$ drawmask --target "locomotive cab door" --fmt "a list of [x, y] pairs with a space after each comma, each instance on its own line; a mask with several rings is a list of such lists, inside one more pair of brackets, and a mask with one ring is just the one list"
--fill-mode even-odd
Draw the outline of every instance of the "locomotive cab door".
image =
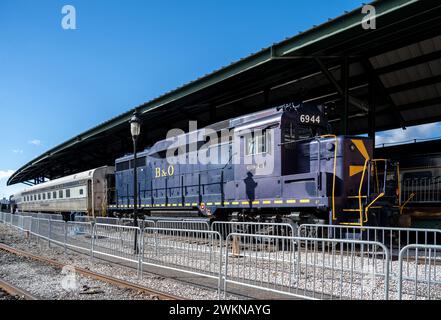
[[298, 125], [291, 121], [282, 123], [281, 129], [282, 135], [281, 151], [282, 167], [282, 175], [288, 175], [306, 173], [310, 173], [309, 143], [316, 134], [316, 132], [312, 126]]

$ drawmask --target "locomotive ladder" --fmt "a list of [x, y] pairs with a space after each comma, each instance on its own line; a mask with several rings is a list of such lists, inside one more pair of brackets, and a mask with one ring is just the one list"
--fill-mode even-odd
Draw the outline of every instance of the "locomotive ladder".
[[[375, 172], [377, 187], [377, 191], [380, 191], [378, 179], [377, 167], [376, 163], [380, 161], [387, 161], [384, 159], [366, 159], [363, 166], [362, 175], [360, 181], [358, 195], [349, 196], [347, 197], [348, 203], [352, 203], [356, 200], [356, 208], [346, 208], [342, 209], [342, 213], [350, 220], [355, 220], [353, 221], [346, 221], [338, 222], [338, 224], [345, 225], [362, 226], [369, 221], [368, 214], [370, 209], [377, 208], [379, 207], [373, 205], [385, 195], [384, 191], [372, 194], [373, 195], [369, 194], [370, 190], [370, 184], [371, 168], [370, 164], [373, 163]], [[367, 193], [365, 196], [363, 193], [363, 189], [366, 173], [368, 170], [368, 180]], [[386, 177], [386, 167], [384, 176]], [[348, 215], [356, 216], [352, 217], [348, 217]], [[368, 202], [371, 198], [372, 200]]]

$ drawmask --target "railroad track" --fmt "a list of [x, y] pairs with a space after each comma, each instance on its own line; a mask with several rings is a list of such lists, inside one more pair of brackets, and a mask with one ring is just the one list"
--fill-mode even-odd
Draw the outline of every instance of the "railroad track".
[[[149, 288], [127, 281], [106, 275], [94, 272], [80, 267], [74, 266], [75, 270], [77, 273], [90, 278], [108, 283], [119, 287], [142, 292], [158, 298], [160, 300], [183, 300], [183, 298]], [[61, 269], [65, 266], [64, 264], [44, 257], [38, 256], [16, 248], [11, 247], [0, 242], [0, 249], [8, 252], [17, 255], [48, 264]], [[14, 287], [2, 281], [0, 285], [3, 288], [3, 283], [11, 288], [11, 290], [19, 290], [16, 292], [21, 292], [18, 296], [27, 296], [32, 300], [36, 300], [39, 298], [31, 297], [26, 291]], [[11, 294], [6, 287], [4, 289], [4, 290]]]
[[39, 298], [33, 295], [27, 291], [18, 287], [15, 286], [10, 283], [0, 279], [0, 288], [7, 293], [12, 296], [23, 298], [25, 300], [39, 300]]

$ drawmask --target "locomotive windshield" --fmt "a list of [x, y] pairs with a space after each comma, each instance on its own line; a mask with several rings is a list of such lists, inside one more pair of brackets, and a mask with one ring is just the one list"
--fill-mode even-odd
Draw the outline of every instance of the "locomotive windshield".
[[287, 145], [287, 146], [292, 145], [295, 141], [304, 140], [311, 138], [315, 136], [319, 135], [318, 129], [314, 127], [310, 126], [296, 125], [291, 122], [287, 124], [282, 128], [283, 132], [283, 136], [284, 140], [283, 143]]
[[281, 143], [282, 173], [288, 175], [292, 174], [309, 173], [310, 171], [309, 165], [310, 161], [309, 146], [309, 142], [315, 137], [327, 133], [327, 123], [325, 114], [322, 109], [315, 105], [304, 104], [294, 106], [289, 105], [285, 108], [285, 112], [281, 122]]

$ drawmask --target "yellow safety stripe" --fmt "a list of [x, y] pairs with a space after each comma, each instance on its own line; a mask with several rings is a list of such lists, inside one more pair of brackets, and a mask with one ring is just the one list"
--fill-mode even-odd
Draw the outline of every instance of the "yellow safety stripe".
[[367, 150], [363, 141], [364, 140], [358, 139], [351, 139], [351, 140], [354, 144], [360, 153], [361, 153], [365, 160], [369, 160], [370, 158], [369, 154]]
[[[183, 206], [187, 207], [196, 206], [210, 206], [217, 205], [215, 206], [225, 205], [223, 206], [232, 205], [249, 205], [249, 200], [241, 200], [237, 201], [233, 201], [215, 202], [199, 203], [201, 204], [195, 203], [184, 203], [186, 204], [179, 203], [157, 204], [140, 204], [139, 207], [172, 207]], [[253, 200], [251, 203], [254, 205], [263, 204], [267, 205], [268, 204], [291, 204], [300, 203], [304, 204], [307, 203], [311, 203], [311, 199], [289, 199], [285, 200], [279, 199], [273, 200]], [[117, 206], [115, 205], [109, 205], [109, 208], [129, 208], [134, 206], [132, 205], [121, 205]], [[320, 203], [317, 199], [314, 203]], [[357, 198], [359, 196], [353, 196]]]

